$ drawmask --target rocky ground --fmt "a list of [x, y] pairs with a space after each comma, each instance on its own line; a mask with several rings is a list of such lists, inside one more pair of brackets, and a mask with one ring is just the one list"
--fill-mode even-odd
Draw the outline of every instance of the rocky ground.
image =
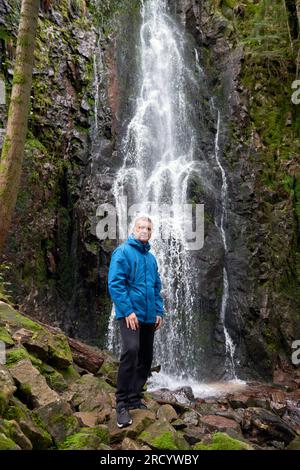
[[132, 410], [133, 424], [121, 430], [116, 426], [115, 395], [116, 374], [118, 363], [110, 354], [65, 336], [59, 329], [34, 321], [18, 312], [8, 303], [0, 301], [0, 339], [5, 345], [5, 362], [0, 367], [0, 449], [91, 449], [100, 450], [119, 449], [146, 450], [233, 449], [237, 450], [270, 449], [300, 449], [300, 402], [299, 377], [289, 381], [290, 385], [251, 383], [242, 390], [228, 393], [221, 397], [195, 398], [189, 386], [174, 392], [164, 389], [152, 393], [146, 392], [145, 401], [149, 410]]

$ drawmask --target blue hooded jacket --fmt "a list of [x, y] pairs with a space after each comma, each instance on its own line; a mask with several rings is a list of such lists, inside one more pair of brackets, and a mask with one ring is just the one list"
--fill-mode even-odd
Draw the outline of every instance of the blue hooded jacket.
[[155, 257], [150, 251], [150, 242], [144, 243], [134, 237], [133, 232], [127, 239], [113, 251], [111, 259], [108, 277], [108, 284], [109, 292], [115, 306], [116, 319], [126, 317], [134, 312], [140, 322], [149, 323], [155, 323], [157, 315], [162, 317], [164, 313], [163, 300], [160, 293], [161, 287], [161, 282], [157, 262]]

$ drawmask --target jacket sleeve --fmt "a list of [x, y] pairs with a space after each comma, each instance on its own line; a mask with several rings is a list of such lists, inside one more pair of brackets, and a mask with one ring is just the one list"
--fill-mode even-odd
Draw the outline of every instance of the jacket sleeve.
[[161, 282], [160, 275], [158, 271], [158, 266], [156, 261], [156, 278], [154, 287], [155, 293], [155, 301], [156, 311], [157, 315], [163, 317], [164, 313], [164, 308], [163, 299], [160, 292], [161, 290]]
[[110, 295], [114, 303], [118, 308], [118, 309], [123, 316], [126, 317], [134, 311], [131, 302], [128, 292], [126, 284], [127, 274], [129, 271], [129, 266], [127, 261], [121, 250], [117, 249], [112, 254], [108, 276], [108, 287]]

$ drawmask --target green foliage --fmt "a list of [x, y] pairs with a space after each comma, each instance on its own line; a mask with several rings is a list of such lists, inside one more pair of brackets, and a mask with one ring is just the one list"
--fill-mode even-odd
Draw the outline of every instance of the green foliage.
[[6, 280], [7, 278], [8, 273], [12, 266], [8, 263], [4, 263], [4, 262], [0, 264], [0, 300], [1, 300], [9, 304], [13, 302], [11, 295], [12, 294], [10, 290], [11, 283]]
[[92, 0], [89, 8], [95, 20], [102, 29], [105, 37], [109, 35], [116, 25], [116, 21], [118, 16], [128, 12], [127, 11], [136, 12], [140, 10], [141, 0]]
[[288, 26], [287, 12], [285, 7], [285, 3], [281, 0], [262, 0], [254, 4], [247, 4], [244, 17], [238, 24], [238, 28], [242, 34], [242, 42], [246, 48], [246, 54], [249, 54], [254, 59], [270, 61], [278, 60], [283, 62], [287, 61], [288, 57], [292, 57], [293, 51]]

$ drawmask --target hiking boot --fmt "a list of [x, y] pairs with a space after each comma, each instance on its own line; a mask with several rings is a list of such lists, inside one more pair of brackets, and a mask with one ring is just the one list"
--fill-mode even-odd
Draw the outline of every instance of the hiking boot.
[[125, 407], [121, 407], [121, 408], [116, 410], [117, 414], [117, 426], [120, 428], [122, 428], [132, 424], [132, 419], [130, 414], [127, 408]]
[[128, 408], [131, 409], [146, 409], [144, 410], [148, 409], [146, 405], [144, 403], [140, 402], [137, 403], [129, 404]]

